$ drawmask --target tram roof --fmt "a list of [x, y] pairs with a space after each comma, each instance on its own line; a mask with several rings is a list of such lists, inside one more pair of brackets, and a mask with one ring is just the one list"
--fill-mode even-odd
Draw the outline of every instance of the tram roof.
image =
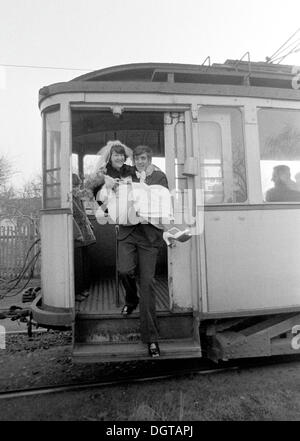
[[[279, 98], [294, 99], [300, 99], [300, 92], [292, 88], [292, 79], [296, 74], [291, 65], [274, 64], [265, 62], [250, 62], [235, 60], [227, 60], [222, 64], [215, 63], [211, 65], [178, 64], [170, 63], [140, 63], [115, 66], [94, 71], [75, 78], [68, 82], [53, 84], [40, 89], [39, 96], [40, 102], [47, 97], [59, 93], [86, 92], [137, 92], [144, 93], [148, 92], [190, 94], [203, 94], [245, 96], [257, 96], [275, 98]], [[285, 89], [282, 93], [278, 93], [278, 89]]]

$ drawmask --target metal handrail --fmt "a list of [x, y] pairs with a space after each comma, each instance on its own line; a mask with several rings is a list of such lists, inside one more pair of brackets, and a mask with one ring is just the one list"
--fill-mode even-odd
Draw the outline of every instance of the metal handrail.
[[207, 56], [201, 65], [204, 66], [206, 61], [208, 60], [209, 64], [208, 65], [210, 68], [211, 64], [211, 57], [209, 56]]

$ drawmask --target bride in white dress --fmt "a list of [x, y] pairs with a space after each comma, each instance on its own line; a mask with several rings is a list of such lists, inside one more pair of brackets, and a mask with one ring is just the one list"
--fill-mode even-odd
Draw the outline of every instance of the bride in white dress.
[[[160, 229], [164, 230], [163, 236], [165, 241], [169, 246], [174, 239], [183, 242], [190, 239], [191, 235], [188, 229], [182, 230], [174, 226], [174, 221], [171, 195], [167, 187], [167, 181], [165, 175], [156, 167], [151, 162], [151, 157], [147, 159], [147, 155], [140, 154], [134, 156], [135, 167], [131, 166], [133, 155], [132, 150], [119, 141], [111, 141], [98, 152], [99, 158], [97, 162], [94, 174], [94, 181], [99, 183], [96, 199], [101, 205], [96, 212], [96, 217], [100, 223], [103, 223], [104, 212], [107, 211], [110, 218], [115, 224], [130, 225], [140, 223], [150, 223]], [[150, 180], [153, 173], [160, 178]], [[151, 183], [147, 185], [147, 181]], [[153, 184], [152, 181], [157, 182]]]

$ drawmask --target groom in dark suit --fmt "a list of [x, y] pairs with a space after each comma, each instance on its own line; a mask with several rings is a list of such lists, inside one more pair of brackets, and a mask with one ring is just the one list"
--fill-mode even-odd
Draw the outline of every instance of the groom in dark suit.
[[[148, 223], [139, 223], [134, 225], [120, 225], [118, 239], [119, 271], [126, 293], [125, 300], [125, 304], [122, 311], [122, 315], [129, 315], [140, 303], [141, 338], [144, 343], [148, 344], [150, 356], [155, 357], [160, 355], [158, 343], [157, 342], [159, 334], [156, 315], [155, 296], [153, 282], [155, 274], [156, 264], [159, 249], [163, 243], [163, 231]], [[137, 175], [144, 172], [146, 185], [161, 185], [168, 188], [168, 184], [166, 176], [161, 170], [154, 170], [150, 167], [152, 160], [152, 150], [147, 146], [139, 146], [134, 149], [133, 157]], [[140, 299], [137, 295], [137, 289], [135, 275], [137, 262], [139, 266], [140, 284]]]

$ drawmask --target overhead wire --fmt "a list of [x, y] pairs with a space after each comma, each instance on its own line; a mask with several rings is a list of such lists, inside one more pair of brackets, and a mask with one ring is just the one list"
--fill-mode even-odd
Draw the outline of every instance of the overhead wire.
[[[296, 42], [300, 42], [300, 37], [298, 38], [287, 46], [283, 48], [279, 51], [278, 52], [275, 57], [270, 58], [271, 61], [272, 59], [272, 62], [281, 57], [283, 52], [285, 51], [296, 43]], [[297, 43], [298, 46], [299, 43]]]
[[278, 58], [274, 59], [273, 62], [277, 61], [277, 64], [279, 64], [288, 56], [299, 51], [300, 49], [300, 44], [297, 44], [294, 48], [287, 53]]
[[271, 59], [274, 60], [275, 60], [279, 58], [289, 52], [294, 50], [294, 49], [300, 45], [300, 37], [296, 39], [293, 42], [288, 45], [283, 49], [277, 53], [278, 54]]
[[84, 71], [86, 72], [95, 70], [96, 69], [86, 68], [77, 68], [63, 67], [47, 66], [29, 65], [9, 64], [4, 63], [0, 63], [0, 66], [3, 67], [23, 68], [38, 69], [42, 69], [59, 70], [78, 71]]
[[276, 55], [277, 57], [278, 52], [283, 49], [286, 45], [300, 30], [300, 28], [299, 28], [290, 36], [292, 37], [290, 37], [269, 57], [268, 58], [268, 62], [272, 62], [272, 60], [273, 60]]

